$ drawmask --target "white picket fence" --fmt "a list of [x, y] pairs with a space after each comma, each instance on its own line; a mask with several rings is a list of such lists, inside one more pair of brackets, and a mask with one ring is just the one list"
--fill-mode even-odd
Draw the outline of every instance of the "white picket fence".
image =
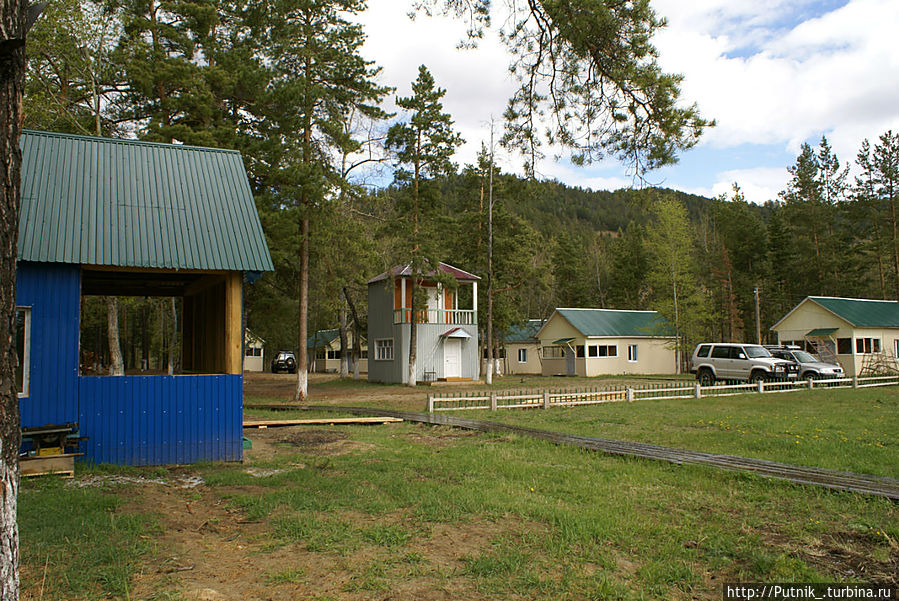
[[899, 376], [860, 377], [822, 380], [791, 380], [750, 383], [726, 383], [707, 386], [687, 382], [564, 390], [482, 391], [471, 393], [454, 393], [442, 395], [430, 395], [428, 399], [428, 412], [479, 409], [491, 410], [519, 408], [549, 408], [617, 402], [629, 402], [639, 400], [655, 400], [677, 398], [701, 398], [705, 396], [725, 396], [752, 393], [763, 394], [817, 388], [860, 388], [899, 385]]

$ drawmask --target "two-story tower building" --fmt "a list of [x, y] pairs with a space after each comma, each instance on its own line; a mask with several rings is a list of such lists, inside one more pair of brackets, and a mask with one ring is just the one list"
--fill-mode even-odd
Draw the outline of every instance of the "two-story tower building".
[[[443, 274], [452, 276], [459, 285], [454, 291], [435, 282], [434, 273], [414, 275], [410, 265], [399, 266], [379, 275], [368, 282], [369, 311], [368, 326], [369, 355], [368, 368], [368, 381], [390, 383], [407, 383], [411, 324], [414, 316], [417, 327], [416, 381], [455, 380], [474, 380], [478, 378], [477, 284], [479, 277], [441, 262], [437, 269]], [[413, 313], [412, 306], [412, 277], [417, 277], [417, 284], [427, 293], [427, 308]]]

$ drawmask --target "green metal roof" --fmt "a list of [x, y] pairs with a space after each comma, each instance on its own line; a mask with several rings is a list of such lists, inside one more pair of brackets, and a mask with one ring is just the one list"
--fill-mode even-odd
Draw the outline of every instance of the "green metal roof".
[[339, 336], [339, 329], [330, 329], [328, 330], [318, 330], [314, 335], [307, 337], [307, 348], [327, 346], [335, 339]]
[[516, 343], [537, 342], [536, 335], [543, 323], [543, 320], [537, 319], [532, 319], [521, 325], [513, 325], [507, 330], [503, 338], [506, 343]]
[[152, 268], [253, 271], [274, 270], [240, 154], [234, 151], [32, 131], [24, 131], [21, 140], [23, 155], [18, 260], [28, 261]]
[[899, 302], [893, 301], [824, 297], [809, 297], [810, 300], [820, 305], [856, 327], [899, 327]]
[[673, 336], [673, 331], [668, 322], [657, 311], [641, 311], [571, 308], [563, 308], [555, 310], [567, 320], [585, 337], [635, 337], [658, 336]]
[[805, 335], [808, 337], [819, 337], [828, 336], [838, 331], [839, 328], [818, 328], [810, 331]]

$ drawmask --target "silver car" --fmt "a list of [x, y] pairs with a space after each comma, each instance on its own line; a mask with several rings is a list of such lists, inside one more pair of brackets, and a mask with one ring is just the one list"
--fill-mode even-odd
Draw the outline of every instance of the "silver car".
[[794, 362], [799, 366], [799, 377], [804, 380], [807, 379], [828, 379], [843, 378], [845, 374], [840, 365], [821, 361], [813, 355], [797, 347], [768, 347], [772, 355], [779, 358]]
[[753, 344], [731, 343], [704, 343], [697, 346], [693, 354], [690, 371], [695, 374], [701, 385], [706, 386], [714, 384], [718, 380], [760, 382], [770, 380], [792, 379], [797, 377], [799, 369], [795, 363], [783, 359], [775, 358], [764, 346]]

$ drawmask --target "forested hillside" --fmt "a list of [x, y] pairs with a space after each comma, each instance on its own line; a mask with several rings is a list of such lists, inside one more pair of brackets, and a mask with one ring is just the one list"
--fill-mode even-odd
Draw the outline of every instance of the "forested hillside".
[[[352, 320], [353, 306], [364, 327], [368, 279], [396, 264], [447, 262], [487, 278], [488, 202], [493, 195], [495, 321], [498, 332], [528, 318], [544, 317], [557, 306], [657, 309], [674, 321], [688, 344], [700, 339], [755, 339], [755, 293], [758, 289], [762, 333], [805, 295], [899, 298], [899, 136], [889, 131], [873, 142], [859, 140], [859, 155], [838, 160], [824, 138], [817, 147], [806, 145], [789, 170], [790, 185], [763, 207], [747, 203], [737, 189], [724, 198], [708, 199], [664, 189], [592, 191], [494, 172], [486, 148], [470, 166], [452, 163], [460, 139], [440, 102], [444, 91], [422, 64], [409, 97], [396, 99], [401, 114], [388, 115], [381, 105], [394, 91], [378, 84], [378, 65], [361, 55], [365, 32], [347, 17], [365, 10], [365, 2], [318, 0], [297, 5], [190, 0], [173, 4], [63, 0], [49, 5], [30, 38], [25, 100], [26, 126], [38, 129], [229, 148], [241, 150], [276, 269], [246, 289], [246, 324], [272, 348], [302, 349], [305, 335]], [[617, 156], [637, 173], [676, 161], [677, 154], [695, 144], [707, 123], [694, 107], [679, 109], [677, 78], [644, 61], [653, 48], [621, 47], [621, 72], [606, 73], [558, 30], [559, 54], [529, 54], [526, 49], [540, 40], [524, 27], [509, 47], [525, 84], [510, 100], [501, 148], [530, 157], [529, 174], [547, 142], [535, 128], [534, 113], [556, 116], [549, 137], [569, 148], [574, 164], [602, 156]], [[588, 85], [563, 79], [551, 82], [571, 106], [555, 106], [526, 85], [528, 78], [554, 72], [567, 62], [597, 77]], [[145, 332], [166, 332], [165, 311], [137, 302], [123, 307], [143, 307], [124, 321]], [[630, 103], [632, 114], [614, 102], [615, 84], [639, 69], [644, 88], [626, 91], [650, 100]], [[645, 41], [659, 24], [650, 10], [634, 17]], [[146, 334], [132, 347], [172, 347], [167, 336]], [[590, 30], [598, 47], [619, 43], [615, 30]], [[375, 165], [389, 187], [362, 186]], [[102, 330], [103, 310], [90, 313], [93, 330]], [[617, 10], [600, 3], [583, 13], [586, 20], [598, 18], [592, 10]]]

